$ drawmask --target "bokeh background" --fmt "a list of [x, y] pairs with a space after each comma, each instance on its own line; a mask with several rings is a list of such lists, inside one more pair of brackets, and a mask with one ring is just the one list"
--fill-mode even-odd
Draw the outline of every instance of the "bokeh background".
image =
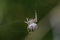
[[[26, 16], [27, 17], [31, 18], [29, 17], [34, 18], [34, 10], [37, 10], [38, 15], [37, 13], [38, 17], [38, 24], [39, 22], [39, 21], [47, 15], [54, 6], [55, 8], [55, 6], [58, 2], [58, 0], [0, 0], [0, 40], [24, 40], [27, 35], [29, 34], [27, 30], [27, 25], [23, 22], [26, 20]], [[52, 40], [53, 39], [52, 35], [52, 31], [51, 30], [41, 39], [44, 40]], [[41, 29], [41, 31], [42, 31], [42, 30]]]

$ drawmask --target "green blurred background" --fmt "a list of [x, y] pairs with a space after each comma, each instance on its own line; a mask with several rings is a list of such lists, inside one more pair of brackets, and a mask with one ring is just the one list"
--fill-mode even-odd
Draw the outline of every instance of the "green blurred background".
[[[25, 37], [28, 33], [27, 28], [26, 30], [27, 25], [23, 22], [27, 19], [24, 18], [28, 17], [31, 18], [29, 17], [34, 17], [34, 10], [37, 10], [38, 14], [38, 20], [41, 20], [47, 13], [48, 15], [48, 12], [59, 2], [56, 0], [0, 0], [0, 40], [24, 40]], [[51, 30], [41, 39], [43, 40], [52, 40], [52, 34]], [[47, 38], [48, 38], [49, 39], [47, 39]]]

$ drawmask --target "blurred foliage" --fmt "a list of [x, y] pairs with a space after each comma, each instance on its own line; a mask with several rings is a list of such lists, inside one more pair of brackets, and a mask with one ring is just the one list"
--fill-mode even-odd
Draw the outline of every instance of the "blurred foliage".
[[38, 20], [39, 20], [43, 17], [56, 5], [57, 1], [55, 0], [0, 0], [0, 40], [24, 40], [24, 38], [28, 33], [26, 27], [27, 26], [24, 22], [25, 18], [28, 17], [34, 17], [34, 10], [37, 10], [38, 14]]
[[43, 40], [53, 40], [52, 31], [51, 29], [42, 39]]

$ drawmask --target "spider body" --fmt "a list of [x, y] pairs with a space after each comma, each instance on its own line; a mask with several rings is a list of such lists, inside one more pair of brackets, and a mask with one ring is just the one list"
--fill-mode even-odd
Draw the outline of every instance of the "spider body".
[[36, 30], [37, 24], [35, 23], [30, 23], [32, 24], [28, 25], [27, 30], [28, 28], [28, 32], [29, 30], [32, 31]]

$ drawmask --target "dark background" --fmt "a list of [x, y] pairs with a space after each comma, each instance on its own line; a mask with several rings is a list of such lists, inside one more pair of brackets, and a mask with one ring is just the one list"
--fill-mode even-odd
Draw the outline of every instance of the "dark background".
[[[48, 15], [48, 12], [59, 2], [55, 0], [0, 0], [0, 40], [24, 40], [25, 36], [29, 33], [28, 32], [26, 28], [28, 26], [23, 22], [27, 19], [24, 18], [29, 17], [30, 19], [30, 17], [34, 18], [34, 10], [37, 10], [38, 16], [38, 20], [41, 20], [47, 13]], [[49, 33], [51, 32], [49, 32], [46, 37], [45, 39], [43, 37], [43, 40], [44, 40], [47, 38], [48, 35], [50, 35]], [[49, 37], [50, 37], [51, 36], [49, 36]]]

